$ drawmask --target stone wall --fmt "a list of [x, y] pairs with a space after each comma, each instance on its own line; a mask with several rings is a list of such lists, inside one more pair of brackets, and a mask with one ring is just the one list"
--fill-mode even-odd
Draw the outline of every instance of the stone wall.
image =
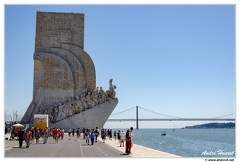
[[52, 12], [37, 12], [36, 34], [35, 49], [35, 51], [42, 48], [51, 47], [61, 47], [61, 44], [72, 44], [81, 48], [82, 49], [84, 49], [84, 14], [78, 13], [74, 13]]

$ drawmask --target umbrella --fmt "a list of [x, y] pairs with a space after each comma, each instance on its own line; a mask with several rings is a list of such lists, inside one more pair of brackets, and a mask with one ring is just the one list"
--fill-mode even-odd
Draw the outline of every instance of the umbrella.
[[19, 123], [12, 125], [15, 127], [23, 127], [25, 126]]

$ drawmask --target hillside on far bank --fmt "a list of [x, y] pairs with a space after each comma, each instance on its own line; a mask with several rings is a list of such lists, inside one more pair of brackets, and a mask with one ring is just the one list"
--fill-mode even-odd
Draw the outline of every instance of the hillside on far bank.
[[184, 129], [205, 129], [220, 128], [233, 128], [234, 130], [235, 126], [235, 123], [231, 122], [227, 123], [210, 123], [198, 125], [188, 126], [184, 127]]

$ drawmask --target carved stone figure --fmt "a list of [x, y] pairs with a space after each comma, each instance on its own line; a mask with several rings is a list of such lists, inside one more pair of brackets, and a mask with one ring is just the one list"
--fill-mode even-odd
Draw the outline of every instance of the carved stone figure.
[[57, 120], [58, 112], [58, 108], [55, 104], [53, 108], [52, 107], [52, 112], [51, 113], [53, 117], [52, 122], [56, 122]]
[[107, 99], [105, 94], [103, 94], [101, 98], [101, 103], [104, 103]]
[[59, 121], [66, 118], [67, 116], [67, 112], [66, 114], [65, 108], [66, 104], [63, 104], [63, 105], [60, 103], [59, 102], [58, 109], [58, 116], [56, 121]]
[[99, 99], [98, 94], [94, 94], [96, 95], [93, 95], [93, 98], [94, 106], [99, 105]]
[[116, 86], [112, 84], [113, 80], [114, 79], [110, 79], [109, 82], [109, 90], [106, 91], [106, 96], [108, 101], [109, 100], [114, 99], [116, 96], [116, 94], [114, 90], [114, 89], [118, 88]]
[[53, 120], [52, 111], [51, 107], [50, 109], [45, 109], [44, 114], [48, 114], [49, 118], [49, 119], [52, 123]]
[[88, 107], [86, 100], [85, 94], [84, 92], [81, 96], [80, 101], [81, 99], [83, 107], [82, 111], [85, 111]]
[[68, 109], [66, 104], [62, 105], [62, 111], [61, 120], [64, 119], [68, 117]]
[[91, 92], [88, 92], [88, 96], [87, 94], [86, 99], [88, 105], [88, 109], [89, 108], [93, 107], [95, 103], [94, 102], [92, 99]]
[[102, 88], [101, 86], [99, 90], [99, 95], [102, 96], [106, 93], [105, 92]]
[[75, 113], [80, 113], [82, 111], [83, 107], [82, 101], [78, 98], [78, 97], [77, 95], [77, 100], [75, 102]]
[[69, 99], [65, 107], [66, 107], [67, 111], [67, 117], [69, 117], [73, 115], [74, 113], [75, 115], [75, 110], [73, 101], [72, 101]]
[[99, 90], [99, 87], [96, 87], [94, 90], [93, 95], [94, 95], [98, 94]]

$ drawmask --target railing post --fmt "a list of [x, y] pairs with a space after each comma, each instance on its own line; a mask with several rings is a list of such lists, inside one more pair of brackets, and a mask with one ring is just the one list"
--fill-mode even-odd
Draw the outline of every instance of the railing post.
[[136, 129], [139, 129], [138, 124], [138, 106], [136, 106]]

